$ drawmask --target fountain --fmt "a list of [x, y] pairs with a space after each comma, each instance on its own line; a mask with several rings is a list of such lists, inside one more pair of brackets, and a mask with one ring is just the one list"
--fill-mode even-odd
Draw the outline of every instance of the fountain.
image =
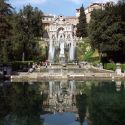
[[[73, 25], [65, 21], [64, 17], [63, 16], [59, 16], [50, 26], [49, 33], [49, 53], [48, 58], [49, 56], [48, 60], [52, 63], [56, 63], [54, 62], [61, 64], [65, 64], [67, 60], [68, 61], [73, 61], [75, 58], [75, 49], [76, 45], [75, 42], [74, 29]], [[56, 58], [57, 56], [57, 60]]]
[[[49, 101], [49, 105], [51, 106], [50, 111], [55, 109], [55, 113], [58, 109], [58, 112], [63, 112], [64, 110], [67, 111], [71, 110], [75, 107], [71, 104], [75, 104], [76, 101], [74, 97], [76, 93], [76, 88], [75, 81], [68, 81], [64, 80], [62, 81], [49, 81], [49, 97], [48, 95]], [[54, 108], [55, 106], [56, 108], [56, 109]], [[76, 110], [76, 107], [75, 108]]]
[[[101, 69], [94, 67], [88, 63], [78, 63], [80, 64], [72, 62], [75, 60], [76, 40], [77, 39], [75, 35], [75, 28], [72, 24], [67, 22], [63, 16], [60, 16], [57, 18], [50, 24], [48, 33], [50, 38], [45, 40], [48, 42], [49, 48], [48, 56], [48, 60], [50, 63], [50, 65], [46, 66], [41, 66], [38, 68], [34, 68], [36, 69], [31, 72], [25, 73], [24, 72], [19, 75], [14, 76], [16, 75], [11, 76], [11, 79], [14, 80], [22, 80], [32, 79], [30, 80], [43, 79], [51, 80], [54, 79], [70, 79], [68, 80], [75, 79], [81, 79], [92, 78], [92, 79], [96, 77], [97, 78], [110, 78], [114, 80], [117, 76], [115, 75], [118, 75], [118, 78], [121, 77], [125, 78], [124, 77], [121, 72], [121, 70], [118, 66], [116, 73], [113, 71], [109, 71]], [[53, 83], [50, 83], [50, 85], [51, 87]], [[71, 62], [73, 63], [68, 63]]]
[[49, 52], [49, 59], [51, 62], [54, 58], [55, 50], [53, 43], [52, 39], [51, 41], [50, 39]]
[[75, 50], [75, 48], [72, 41], [71, 46], [69, 50], [69, 60], [74, 60]]

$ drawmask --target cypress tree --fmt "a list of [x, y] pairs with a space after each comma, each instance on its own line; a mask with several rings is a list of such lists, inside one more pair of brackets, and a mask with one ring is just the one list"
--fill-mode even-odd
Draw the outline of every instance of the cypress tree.
[[77, 27], [76, 36], [78, 37], [82, 37], [82, 38], [87, 36], [87, 28], [86, 17], [83, 5], [82, 5], [80, 9], [79, 24], [78, 22]]

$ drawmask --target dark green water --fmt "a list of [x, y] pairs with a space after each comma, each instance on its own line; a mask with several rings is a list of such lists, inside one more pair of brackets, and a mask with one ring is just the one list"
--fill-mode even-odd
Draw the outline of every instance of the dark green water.
[[36, 83], [31, 82], [27, 83], [27, 82], [20, 83], [4, 82], [0, 82], [0, 125], [125, 125], [125, 82], [118, 81], [114, 82], [110, 81], [42, 81], [40, 82], [34, 82]]

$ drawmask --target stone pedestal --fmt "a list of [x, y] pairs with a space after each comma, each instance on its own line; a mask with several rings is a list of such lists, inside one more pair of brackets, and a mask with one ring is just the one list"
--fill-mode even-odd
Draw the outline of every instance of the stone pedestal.
[[116, 71], [115, 71], [117, 75], [121, 75], [122, 74], [121, 70], [120, 63], [117, 63], [116, 66]]
[[61, 64], [65, 64], [65, 56], [64, 55], [60, 55], [59, 58], [60, 65]]
[[99, 68], [102, 69], [103, 69], [103, 67], [102, 63], [100, 63]]

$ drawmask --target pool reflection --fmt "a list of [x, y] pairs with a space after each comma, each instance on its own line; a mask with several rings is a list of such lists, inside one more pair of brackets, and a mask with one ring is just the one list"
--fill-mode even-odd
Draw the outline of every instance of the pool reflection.
[[26, 83], [27, 82], [19, 83], [5, 83], [1, 82], [0, 85], [0, 125], [43, 125], [58, 125], [56, 124], [65, 125], [115, 125], [113, 124], [121, 125], [125, 125], [125, 119], [124, 121], [125, 115], [125, 81], [69, 81], [63, 80], [61, 81], [44, 81], [38, 82], [32, 83], [34, 82]]

